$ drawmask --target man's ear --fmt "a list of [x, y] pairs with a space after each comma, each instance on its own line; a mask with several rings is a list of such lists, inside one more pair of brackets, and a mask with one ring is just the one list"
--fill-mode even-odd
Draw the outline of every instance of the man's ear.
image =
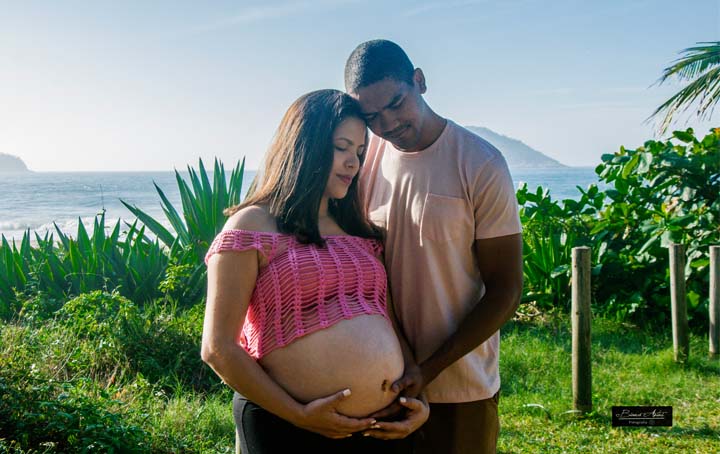
[[415, 85], [419, 88], [420, 94], [426, 93], [427, 89], [425, 78], [423, 73], [420, 68], [415, 68], [413, 75], [413, 80]]

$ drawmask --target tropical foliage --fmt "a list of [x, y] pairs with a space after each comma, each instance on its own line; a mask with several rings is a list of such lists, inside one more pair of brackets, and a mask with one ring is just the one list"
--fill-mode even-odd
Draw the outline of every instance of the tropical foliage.
[[[205, 287], [205, 267], [202, 259], [215, 235], [219, 232], [225, 221], [223, 209], [240, 201], [244, 163], [238, 163], [227, 180], [224, 167], [219, 161], [215, 161], [212, 184], [201, 159], [198, 172], [189, 167], [190, 179], [189, 185], [176, 171], [176, 178], [182, 201], [182, 217], [168, 200], [161, 188], [156, 186], [167, 219], [174, 233], [140, 209], [123, 202], [138, 219], [123, 228], [119, 220], [108, 234], [104, 213], [96, 217], [92, 231], [88, 232], [82, 222], [78, 222], [78, 229], [74, 239], [56, 227], [57, 240], [52, 233], [43, 237], [27, 232], [19, 243], [10, 244], [4, 236], [0, 240], [0, 317], [9, 318], [20, 308], [23, 301], [40, 293], [51, 301], [61, 301], [73, 296], [94, 290], [116, 291], [135, 302], [142, 304], [164, 296], [188, 307], [201, 301]], [[35, 244], [31, 246], [31, 235], [35, 236]]]
[[92, 234], [88, 233], [82, 222], [78, 223], [77, 235], [73, 239], [55, 226], [59, 241], [55, 241], [53, 234], [42, 236], [35, 234], [36, 244], [31, 246], [30, 233], [26, 232], [19, 244], [10, 243], [2, 236], [0, 251], [0, 316], [8, 318], [16, 311], [23, 300], [41, 294], [54, 301], [64, 300], [71, 296], [97, 289], [116, 289], [133, 301], [144, 302], [162, 296], [158, 288], [169, 262], [168, 256], [164, 253], [156, 239], [152, 240], [145, 233], [147, 229], [136, 221], [128, 225], [128, 230], [121, 233], [121, 222], [117, 223], [110, 233], [106, 232], [105, 217], [103, 213], [95, 219]]
[[175, 171], [176, 178], [182, 204], [180, 213], [169, 201], [162, 189], [155, 184], [155, 188], [161, 200], [163, 210], [174, 233], [138, 207], [122, 202], [164, 245], [171, 249], [184, 248], [192, 252], [194, 258], [201, 259], [207, 251], [211, 242], [223, 226], [225, 219], [223, 212], [225, 208], [240, 203], [244, 168], [244, 160], [235, 167], [227, 181], [224, 165], [216, 158], [213, 171], [213, 182], [211, 183], [201, 159], [198, 172], [188, 165], [190, 185], [183, 179], [179, 172]]
[[190, 184], [185, 181], [177, 171], [175, 173], [182, 204], [180, 213], [169, 201], [160, 187], [155, 186], [162, 203], [163, 210], [174, 233], [169, 230], [159, 221], [137, 207], [121, 201], [169, 250], [170, 263], [162, 289], [174, 291], [178, 299], [187, 304], [195, 304], [204, 293], [205, 275], [204, 257], [212, 241], [222, 228], [226, 219], [223, 213], [224, 208], [240, 203], [244, 169], [244, 159], [234, 167], [227, 181], [224, 165], [215, 158], [213, 173], [213, 182], [211, 183], [201, 159], [198, 172], [188, 165]]
[[706, 326], [708, 283], [708, 246], [720, 243], [720, 129], [716, 129], [699, 141], [690, 130], [674, 132], [671, 141], [649, 141], [635, 150], [622, 147], [617, 153], [604, 155], [596, 171], [605, 190], [601, 191], [593, 184], [576, 200], [554, 201], [541, 188], [534, 194], [522, 186], [518, 192], [525, 233], [525, 272], [527, 287], [525, 301], [535, 301], [542, 309], [569, 308], [570, 294], [569, 284], [571, 247], [582, 245], [590, 246], [593, 251], [593, 293], [595, 312], [625, 320], [663, 321], [669, 314], [668, 243], [675, 242], [686, 244], [688, 258], [686, 270], [689, 317], [697, 319], [696, 328]]
[[544, 311], [559, 308], [563, 310], [568, 308], [570, 289], [570, 267], [573, 247], [593, 244], [589, 233], [592, 221], [592, 215], [602, 208], [606, 196], [593, 184], [586, 191], [579, 188], [581, 195], [579, 199], [553, 200], [548, 190], [539, 186], [534, 193], [524, 184], [519, 187], [517, 194], [523, 228], [524, 252], [524, 273], [526, 288], [523, 298], [523, 302], [533, 302]]

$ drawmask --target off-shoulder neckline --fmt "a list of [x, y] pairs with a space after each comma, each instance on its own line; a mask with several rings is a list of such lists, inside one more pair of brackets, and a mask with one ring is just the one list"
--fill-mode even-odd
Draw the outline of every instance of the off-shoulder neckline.
[[[228, 229], [226, 230], [222, 230], [220, 234], [227, 232], [240, 232], [254, 234], [262, 234], [293, 237], [295, 235], [287, 233], [279, 232], [259, 231], [243, 229]], [[366, 238], [353, 235], [345, 234], [332, 234], [328, 235], [321, 235], [321, 238], [354, 238], [364, 240], [375, 241], [379, 241], [378, 239], [370, 238]]]

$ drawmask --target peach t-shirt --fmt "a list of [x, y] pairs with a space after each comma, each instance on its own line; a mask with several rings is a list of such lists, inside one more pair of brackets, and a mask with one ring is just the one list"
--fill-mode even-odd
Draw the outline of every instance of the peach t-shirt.
[[[448, 120], [443, 132], [431, 146], [419, 152], [403, 152], [376, 136], [371, 137], [361, 177], [369, 216], [374, 223], [386, 229], [385, 259], [395, 311], [418, 361], [427, 359], [459, 325], [481, 298], [485, 290], [474, 256], [474, 240], [504, 236], [521, 232], [515, 191], [505, 160], [498, 150], [480, 137]], [[446, 369], [428, 385], [425, 392], [430, 402], [466, 402], [492, 397], [500, 388], [500, 379], [498, 369], [499, 331], [485, 342]]]

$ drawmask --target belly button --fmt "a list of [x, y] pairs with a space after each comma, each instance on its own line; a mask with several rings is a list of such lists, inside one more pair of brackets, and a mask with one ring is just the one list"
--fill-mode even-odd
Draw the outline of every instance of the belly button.
[[386, 379], [382, 381], [381, 389], [383, 392], [388, 390], [388, 380]]

